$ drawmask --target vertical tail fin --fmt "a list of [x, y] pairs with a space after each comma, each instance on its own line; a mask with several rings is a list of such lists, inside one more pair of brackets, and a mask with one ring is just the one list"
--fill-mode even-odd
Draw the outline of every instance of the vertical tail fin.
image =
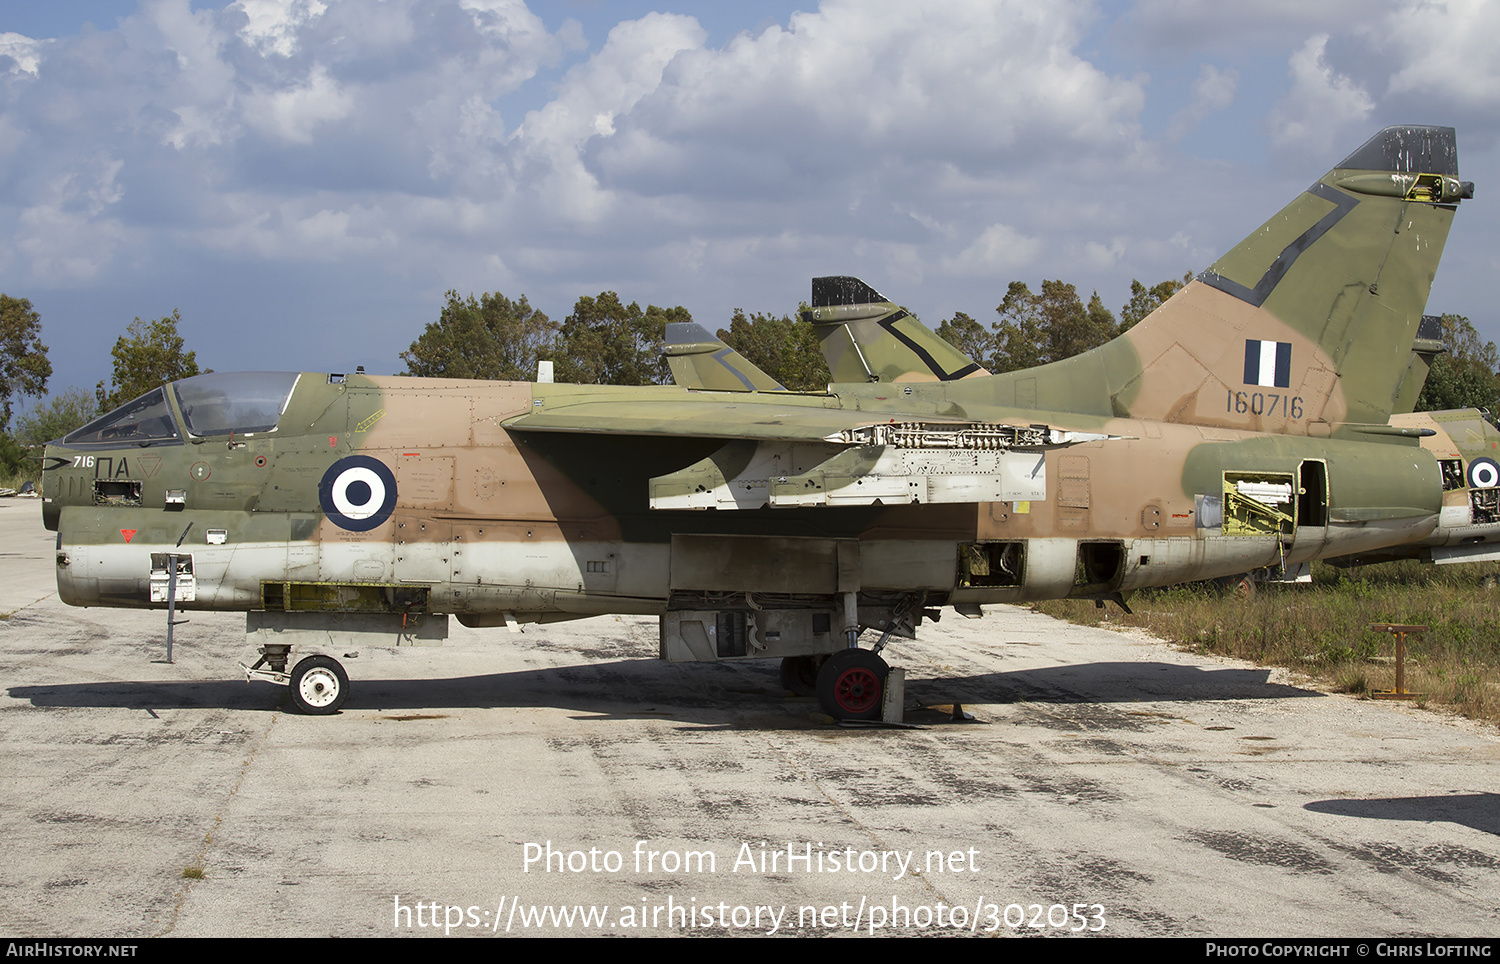
[[970, 358], [947, 342], [861, 280], [845, 276], [813, 278], [811, 306], [803, 310], [802, 317], [814, 326], [834, 383], [886, 381], [890, 382], [947, 381], [989, 373]]
[[675, 384], [689, 389], [727, 391], [785, 391], [777, 381], [695, 322], [668, 323], [666, 334], [666, 356]]
[[1473, 183], [1459, 181], [1454, 130], [1441, 127], [1392, 127], [1376, 135], [1122, 337], [1079, 357], [995, 379], [995, 400], [1005, 403], [1023, 395], [1037, 407], [1292, 434], [1326, 434], [1341, 422], [1384, 424], [1410, 393], [1412, 358], [1426, 301], [1458, 201], [1473, 196]]

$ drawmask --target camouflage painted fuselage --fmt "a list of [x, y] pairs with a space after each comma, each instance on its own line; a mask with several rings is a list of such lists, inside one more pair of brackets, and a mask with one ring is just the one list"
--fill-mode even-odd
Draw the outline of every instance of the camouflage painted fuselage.
[[713, 368], [727, 356], [702, 333], [679, 351], [678, 376], [740, 391], [447, 381], [358, 375], [211, 375], [172, 384], [48, 447], [43, 489], [48, 526], [57, 529], [60, 595], [74, 605], [163, 606], [166, 574], [175, 553], [182, 607], [292, 613], [453, 614], [471, 626], [600, 614], [744, 611], [756, 623], [746, 656], [831, 651], [844, 645], [826, 613], [873, 628], [912, 627], [930, 607], [1070, 597], [1123, 600], [1133, 590], [1342, 555], [1403, 551], [1447, 558], [1485, 558], [1500, 531], [1498, 433], [1476, 412], [1391, 417], [1419, 380], [1420, 318], [1455, 207], [1473, 188], [1459, 180], [1451, 129], [1403, 128], [1382, 132], [1123, 337], [1084, 355], [1029, 371], [989, 376], [856, 279], [823, 279], [810, 309], [837, 380], [825, 394], [767, 391], [759, 372]]
[[[934, 598], [975, 603], [1114, 593], [1422, 541], [1436, 532], [1445, 499], [1438, 455], [1471, 461], [1494, 448], [1497, 434], [1473, 412], [1464, 422], [1431, 422], [1438, 433], [1422, 448], [1414, 438], [1318, 439], [1203, 426], [979, 407], [953, 398], [946, 384], [908, 395], [885, 386], [841, 386], [829, 396], [716, 395], [673, 388], [624, 389], [304, 374], [275, 430], [230, 438], [168, 440], [146, 445], [52, 447], [43, 495], [60, 537], [58, 575], [62, 599], [76, 605], [147, 606], [152, 559], [178, 544], [191, 555], [196, 592], [184, 607], [243, 610], [293, 602], [288, 584], [389, 590], [423, 588], [421, 610], [466, 616], [509, 612], [521, 618], [664, 610], [674, 589], [798, 594], [838, 592], [838, 542], [854, 542], [860, 590], [929, 591]], [[765, 434], [760, 445], [777, 446], [775, 430], [800, 413], [855, 416], [850, 422], [934, 420], [1052, 426], [1106, 437], [1007, 453], [1024, 463], [1034, 485], [1019, 498], [980, 502], [761, 506], [745, 509], [652, 509], [652, 481], [694, 465], [724, 448], [726, 435]], [[566, 417], [575, 405], [639, 411], [666, 432], [677, 407], [694, 420], [705, 402], [724, 412], [720, 437], [644, 434], [509, 430], [506, 422], [538, 413]], [[354, 455], [386, 464], [394, 481], [384, 521], [350, 528], [324, 509], [324, 476]], [[1323, 490], [1286, 507], [1293, 522], [1224, 528], [1225, 479], [1261, 478], [1299, 490], [1310, 472]], [[1022, 543], [1021, 567], [1011, 574], [972, 571], [964, 552], [992, 543]], [[792, 473], [798, 445], [812, 466], [831, 443], [797, 441], [779, 478]], [[1079, 544], [1094, 546], [1092, 574], [1079, 570]], [[1467, 483], [1447, 500], [1467, 510]]]

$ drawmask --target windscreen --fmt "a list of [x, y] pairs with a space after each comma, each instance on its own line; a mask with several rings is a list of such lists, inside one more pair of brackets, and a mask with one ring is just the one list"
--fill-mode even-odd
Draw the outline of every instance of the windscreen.
[[158, 388], [121, 406], [67, 435], [62, 444], [135, 444], [174, 440], [179, 437], [162, 389]]

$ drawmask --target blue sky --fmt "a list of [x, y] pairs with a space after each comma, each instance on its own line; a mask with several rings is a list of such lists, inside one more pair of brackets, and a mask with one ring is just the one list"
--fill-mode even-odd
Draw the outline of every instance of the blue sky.
[[579, 296], [614, 289], [627, 301], [685, 306], [708, 328], [726, 326], [733, 310], [792, 312], [815, 274], [857, 274], [934, 325], [959, 310], [988, 321], [1011, 280], [1064, 279], [1119, 309], [1134, 277], [1149, 284], [1203, 268], [1381, 127], [1402, 122], [1457, 126], [1462, 174], [1478, 191], [1459, 213], [1428, 311], [1468, 314], [1486, 338], [1500, 338], [1489, 281], [1500, 272], [1500, 235], [1489, 197], [1500, 158], [1500, 4], [1257, 0], [1232, 6], [1199, 0], [1116, 2], [850, 2], [746, 4], [487, 0], [286, 0], [22, 3], [0, 1], [0, 291], [35, 303], [54, 365], [53, 390], [108, 378], [111, 344], [133, 317], [157, 318], [179, 308], [188, 345], [209, 368], [399, 371], [399, 354], [438, 314], [446, 289], [522, 296], [560, 320]]

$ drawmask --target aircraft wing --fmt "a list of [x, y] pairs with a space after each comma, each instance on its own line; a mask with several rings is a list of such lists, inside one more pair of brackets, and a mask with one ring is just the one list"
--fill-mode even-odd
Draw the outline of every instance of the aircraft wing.
[[505, 428], [510, 431], [597, 434], [618, 434], [706, 438], [822, 441], [845, 431], [890, 421], [889, 415], [807, 405], [779, 405], [736, 403], [734, 395], [622, 401], [618, 398], [581, 398], [577, 401], [550, 396], [531, 413], [506, 421]]
[[655, 509], [738, 509], [832, 505], [1026, 501], [1046, 499], [1046, 450], [1112, 436], [1056, 429], [1045, 425], [1020, 425], [816, 407], [811, 405], [742, 404], [716, 399], [647, 400], [545, 401], [545, 408], [504, 423], [511, 431], [719, 438], [726, 443], [713, 454], [689, 466], [650, 479], [650, 506]]

